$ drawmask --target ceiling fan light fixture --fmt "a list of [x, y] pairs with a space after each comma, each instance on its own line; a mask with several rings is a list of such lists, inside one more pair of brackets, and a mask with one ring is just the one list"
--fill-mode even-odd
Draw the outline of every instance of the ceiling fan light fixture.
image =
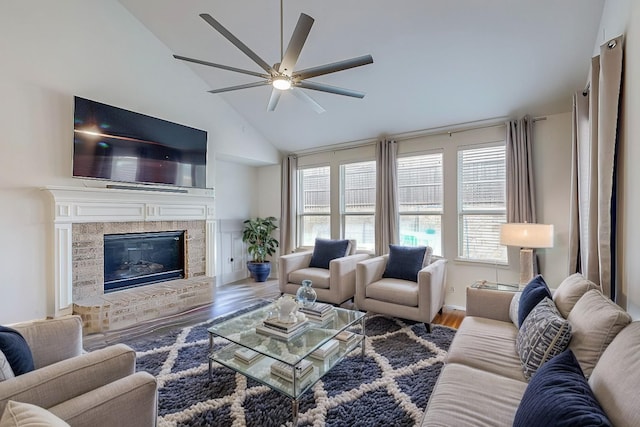
[[279, 77], [275, 77], [272, 81], [272, 84], [275, 89], [282, 90], [287, 90], [291, 88], [292, 84], [291, 79], [285, 76], [277, 76]]

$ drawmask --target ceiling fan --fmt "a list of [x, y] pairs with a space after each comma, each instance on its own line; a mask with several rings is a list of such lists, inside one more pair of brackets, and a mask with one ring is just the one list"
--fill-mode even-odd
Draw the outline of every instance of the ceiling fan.
[[363, 98], [365, 93], [306, 80], [311, 78], [373, 63], [372, 55], [366, 55], [319, 66], [296, 71], [294, 69], [302, 49], [314, 22], [313, 18], [305, 14], [301, 13], [286, 50], [283, 54], [282, 19], [282, 0], [280, 9], [281, 19], [281, 61], [271, 66], [261, 58], [210, 15], [205, 13], [198, 15], [264, 70], [266, 74], [177, 55], [173, 55], [176, 59], [249, 75], [262, 78], [263, 80], [246, 84], [211, 90], [210, 93], [218, 93], [268, 85], [273, 86], [267, 109], [274, 112], [283, 91], [289, 90], [297, 97], [311, 106], [316, 112], [321, 113], [326, 110], [301, 89], [308, 89], [357, 98]]

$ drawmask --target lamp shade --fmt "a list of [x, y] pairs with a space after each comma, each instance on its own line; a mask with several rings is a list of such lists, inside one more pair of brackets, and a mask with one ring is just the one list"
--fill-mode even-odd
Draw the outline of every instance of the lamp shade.
[[523, 248], [551, 248], [554, 244], [554, 226], [547, 224], [523, 223], [507, 223], [501, 225], [500, 244], [508, 246], [517, 246]]

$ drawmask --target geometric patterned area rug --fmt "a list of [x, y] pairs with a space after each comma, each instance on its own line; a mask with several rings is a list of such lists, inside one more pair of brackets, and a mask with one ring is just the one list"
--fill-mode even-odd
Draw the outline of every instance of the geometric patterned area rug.
[[[366, 317], [366, 351], [363, 359], [359, 347], [348, 355], [299, 399], [299, 412], [297, 426], [331, 427], [346, 426], [413, 426], [419, 423], [456, 330], [442, 326], [432, 326], [432, 333], [427, 333], [424, 324], [378, 315]], [[158, 379], [158, 426], [292, 426], [292, 410], [291, 399], [257, 382], [220, 365], [214, 365], [213, 380], [208, 377], [209, 327], [222, 318], [169, 331], [161, 337], [133, 339], [125, 342], [137, 351], [137, 369], [149, 372]]]

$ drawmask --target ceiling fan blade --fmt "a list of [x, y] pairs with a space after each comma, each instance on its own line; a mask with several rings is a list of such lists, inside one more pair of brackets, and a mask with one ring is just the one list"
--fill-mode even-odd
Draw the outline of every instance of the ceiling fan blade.
[[224, 88], [211, 90], [207, 91], [210, 93], [219, 93], [248, 88], [256, 87], [265, 85], [269, 85], [271, 83], [270, 82], [266, 80], [264, 81], [251, 83]]
[[274, 75], [278, 73], [268, 64], [248, 47], [237, 38], [216, 20], [208, 14], [203, 13], [199, 15], [204, 20], [251, 59], [270, 75]]
[[314, 22], [314, 19], [303, 13], [301, 13], [279, 67], [279, 72], [291, 77], [296, 63]]
[[262, 73], [258, 73], [253, 71], [241, 69], [234, 67], [213, 63], [206, 61], [190, 58], [178, 55], [173, 55], [174, 58], [184, 61], [213, 67], [235, 72], [246, 74], [267, 79], [271, 77], [266, 74]]
[[267, 111], [274, 111], [277, 105], [281, 95], [282, 91], [277, 89], [273, 88], [271, 94], [267, 108]]
[[302, 80], [318, 76], [336, 72], [373, 63], [373, 59], [371, 55], [367, 55], [359, 57], [328, 64], [302, 70], [295, 72], [292, 77], [298, 80]]
[[295, 88], [291, 88], [291, 93], [299, 99], [308, 104], [312, 108], [319, 114], [324, 113], [326, 110], [311, 97], [303, 91]]
[[358, 98], [364, 98], [365, 93], [357, 91], [342, 88], [319, 83], [312, 82], [304, 80], [299, 82], [295, 83], [295, 86], [303, 88], [347, 96]]

